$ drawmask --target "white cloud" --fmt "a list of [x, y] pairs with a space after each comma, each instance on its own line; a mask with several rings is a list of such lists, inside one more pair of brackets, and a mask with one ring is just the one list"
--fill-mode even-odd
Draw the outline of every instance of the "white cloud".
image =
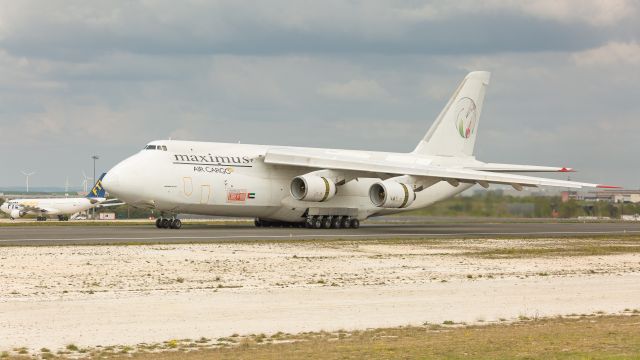
[[100, 142], [107, 142], [115, 144], [126, 143], [137, 136], [143, 129], [143, 124], [133, 122], [139, 115], [132, 111], [115, 111], [103, 105], [88, 105], [84, 106], [65, 104], [66, 105], [53, 104], [47, 106], [41, 111], [23, 115], [17, 123], [9, 124], [8, 132], [12, 134], [11, 138], [5, 139], [6, 143], [35, 145], [45, 143], [65, 143], [70, 146]]
[[531, 1], [509, 0], [489, 0], [482, 4], [490, 8], [498, 8], [513, 9], [536, 17], [564, 22], [583, 22], [598, 26], [604, 26], [613, 25], [617, 22], [625, 18], [633, 16], [636, 13], [635, 2], [628, 0], [541, 0]]
[[318, 93], [326, 97], [344, 100], [370, 100], [383, 99], [389, 96], [388, 92], [375, 80], [365, 79], [360, 80], [356, 79], [341, 83], [327, 83], [323, 85], [318, 89]]
[[640, 65], [640, 44], [634, 41], [635, 42], [611, 42], [600, 47], [579, 52], [572, 55], [573, 61], [580, 66], [607, 66], [630, 65]]
[[581, 22], [596, 26], [604, 26], [615, 25], [618, 21], [634, 16], [637, 10], [635, 2], [631, 0], [537, 0], [533, 1], [511, 0], [487, 0], [483, 1], [471, 0], [464, 0], [435, 3], [430, 3], [417, 7], [410, 7], [394, 9], [399, 18], [416, 21], [434, 20], [448, 18], [453, 18], [457, 15], [464, 13], [490, 14], [502, 11], [520, 13], [542, 19], [546, 19], [561, 22]]

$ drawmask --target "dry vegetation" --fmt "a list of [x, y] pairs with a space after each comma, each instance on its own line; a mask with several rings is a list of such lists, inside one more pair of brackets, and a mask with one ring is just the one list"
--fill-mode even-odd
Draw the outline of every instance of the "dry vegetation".
[[34, 354], [19, 355], [20, 349], [4, 353], [4, 358], [12, 359], [29, 358], [96, 359], [131, 358], [141, 360], [154, 359], [167, 360], [232, 359], [426, 359], [434, 358], [447, 359], [489, 358], [494, 359], [617, 359], [640, 358], [640, 311], [628, 310], [625, 315], [617, 316], [578, 315], [564, 318], [536, 319], [527, 319], [512, 323], [466, 326], [449, 322], [445, 325], [428, 324], [418, 327], [405, 327], [349, 332], [344, 331], [307, 333], [293, 335], [279, 333], [269, 336], [262, 334], [246, 336], [234, 335], [216, 340], [208, 338], [172, 340], [159, 344], [141, 344], [135, 347], [123, 346], [100, 347], [91, 349], [79, 349], [73, 344], [54, 354], [47, 349]]
[[524, 322], [511, 325], [496, 325], [461, 327], [440, 326], [414, 327], [390, 329], [380, 329], [351, 333], [334, 333], [308, 334], [293, 338], [301, 341], [268, 345], [262, 345], [252, 340], [239, 346], [190, 353], [138, 354], [134, 359], [274, 359], [278, 358], [289, 359], [402, 359], [435, 358], [461, 359], [476, 358], [506, 359], [525, 358], [612, 358], [640, 358], [640, 316], [623, 317], [587, 317], [576, 319], [553, 319]]

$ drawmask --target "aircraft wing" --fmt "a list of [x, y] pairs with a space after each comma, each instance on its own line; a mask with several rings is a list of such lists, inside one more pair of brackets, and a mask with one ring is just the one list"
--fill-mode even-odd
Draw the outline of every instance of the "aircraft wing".
[[22, 203], [24, 204], [19, 204], [21, 207], [23, 211], [30, 212], [35, 212], [46, 213], [52, 211], [56, 209], [51, 209], [30, 204], [26, 204]]
[[523, 165], [510, 164], [492, 163], [485, 163], [464, 168], [482, 171], [501, 172], [574, 172], [574, 168], [551, 166], [545, 166]]
[[105, 203], [100, 203], [97, 207], [101, 208], [102, 207], [106, 207], [117, 206], [124, 205], [127, 203], [121, 202], [103, 202]]
[[390, 177], [400, 175], [408, 175], [446, 181], [453, 185], [460, 183], [477, 183], [484, 187], [491, 183], [512, 185], [515, 189], [525, 186], [535, 187], [540, 186], [548, 186], [580, 189], [584, 187], [603, 188], [616, 188], [609, 186], [596, 184], [550, 179], [482, 170], [478, 170], [461, 167], [447, 166], [437, 166], [426, 163], [402, 163], [400, 158], [397, 162], [387, 159], [378, 159], [361, 156], [357, 154], [350, 155], [348, 151], [332, 153], [331, 152], [313, 151], [302, 153], [298, 150], [280, 149], [280, 148], [268, 150], [264, 159], [265, 163], [272, 164], [320, 169], [344, 170], [356, 173], [363, 177]]

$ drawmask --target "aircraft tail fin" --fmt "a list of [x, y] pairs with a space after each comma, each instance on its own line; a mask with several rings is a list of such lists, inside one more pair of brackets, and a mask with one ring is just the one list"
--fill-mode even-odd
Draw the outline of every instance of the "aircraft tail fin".
[[106, 174], [107, 173], [103, 173], [97, 181], [93, 188], [91, 190], [87, 195], [86, 197], [90, 199], [99, 198], [105, 198], [106, 196], [105, 191], [102, 185], [102, 180]]
[[490, 73], [485, 71], [475, 71], [469, 73], [458, 87], [422, 140], [418, 144], [413, 153], [425, 155], [456, 156], [464, 157], [473, 155], [479, 120], [486, 90], [490, 80]]

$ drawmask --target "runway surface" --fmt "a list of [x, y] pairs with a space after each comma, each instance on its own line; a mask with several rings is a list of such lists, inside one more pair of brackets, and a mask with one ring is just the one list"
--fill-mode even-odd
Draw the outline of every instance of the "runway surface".
[[181, 243], [196, 242], [201, 243], [227, 241], [331, 239], [400, 238], [479, 237], [503, 236], [524, 237], [542, 236], [549, 237], [600, 235], [640, 234], [640, 223], [455, 223], [431, 224], [383, 225], [365, 224], [359, 229], [334, 229], [260, 228], [245, 226], [191, 225], [178, 230], [157, 229], [152, 225], [144, 226], [28, 226], [0, 227], [0, 246], [19, 245], [70, 245], [152, 243]]

